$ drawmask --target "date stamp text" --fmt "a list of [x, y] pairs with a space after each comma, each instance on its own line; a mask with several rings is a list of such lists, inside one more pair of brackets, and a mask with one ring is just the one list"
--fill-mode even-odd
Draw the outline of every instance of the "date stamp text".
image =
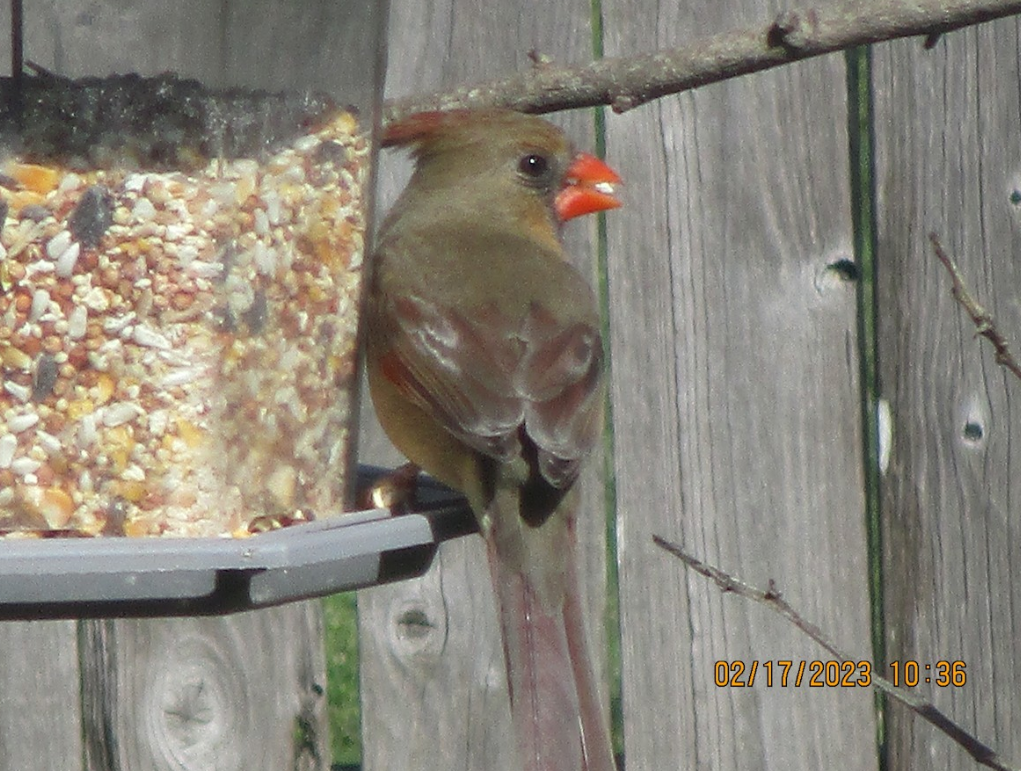
[[[812, 687], [816, 688], [855, 687], [870, 687], [873, 683], [873, 664], [867, 661], [743, 660], [715, 661], [714, 680], [717, 687]], [[896, 686], [915, 687], [921, 685], [935, 685], [939, 687], [963, 687], [966, 683], [966, 662], [942, 660], [929, 663], [911, 660], [889, 662], [886, 677]]]

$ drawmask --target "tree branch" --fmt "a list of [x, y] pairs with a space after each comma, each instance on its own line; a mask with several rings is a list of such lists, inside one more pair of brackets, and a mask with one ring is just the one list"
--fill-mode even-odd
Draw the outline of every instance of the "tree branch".
[[[764, 605], [785, 618], [841, 662], [860, 661], [860, 657], [851, 657], [824, 635], [820, 628], [805, 619], [785, 600], [772, 582], [765, 590], [740, 581], [729, 574], [690, 555], [680, 546], [654, 535], [654, 543], [681, 560], [688, 567], [714, 582], [724, 592], [729, 592]], [[980, 764], [999, 771], [1020, 771], [1005, 763], [994, 749], [983, 743], [943, 713], [930, 701], [894, 684], [876, 673], [874, 666], [870, 681], [872, 686], [902, 704], [952, 739]]]
[[533, 56], [538, 64], [530, 70], [505, 79], [428, 95], [416, 95], [386, 102], [383, 119], [387, 122], [421, 111], [477, 107], [505, 107], [532, 113], [543, 113], [609, 104], [618, 113], [664, 96], [819, 55], [902, 37], [925, 36], [925, 45], [930, 48], [941, 33], [1021, 12], [1021, 0], [873, 0], [869, 2], [845, 2], [830, 6], [781, 12], [772, 22], [758, 28], [722, 33], [678, 48], [624, 58], [606, 58], [581, 66], [555, 66]]
[[975, 300], [968, 289], [955, 262], [945, 251], [936, 233], [930, 233], [929, 238], [937, 257], [942, 263], [952, 279], [952, 296], [968, 314], [976, 328], [976, 334], [989, 340], [994, 347], [996, 363], [1006, 368], [1021, 381], [1021, 366], [1010, 352], [1007, 340], [997, 327], [991, 313]]

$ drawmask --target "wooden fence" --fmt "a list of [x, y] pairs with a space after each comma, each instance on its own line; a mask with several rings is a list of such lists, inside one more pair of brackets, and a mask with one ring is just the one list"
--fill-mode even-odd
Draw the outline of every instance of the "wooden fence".
[[[949, 295], [949, 281], [929, 249], [927, 232], [938, 231], [975, 293], [1021, 347], [1021, 24], [1011, 19], [949, 34], [928, 51], [915, 39], [874, 47], [870, 89], [849, 89], [845, 57], [829, 56], [664, 99], [605, 122], [606, 155], [626, 179], [626, 207], [605, 220], [612, 367], [612, 453], [592, 463], [586, 533], [592, 620], [604, 618], [607, 532], [615, 548], [619, 621], [592, 624], [597, 640], [619, 635], [624, 747], [628, 769], [878, 769], [881, 739], [892, 770], [968, 768], [971, 760], [947, 738], [895, 705], [878, 724], [871, 690], [855, 687], [718, 687], [715, 662], [824, 661], [826, 654], [775, 614], [717, 590], [651, 543], [656, 533], [760, 586], [770, 582], [844, 648], [871, 659], [867, 503], [881, 505], [883, 660], [918, 663], [922, 679], [938, 661], [964, 661], [967, 685], [916, 689], [1007, 757], [1021, 763], [1021, 580], [1021, 528], [1013, 522], [1021, 499], [1021, 385], [1002, 369]], [[326, 767], [321, 617], [315, 602], [223, 619], [0, 624], [0, 769], [277, 769]], [[513, 748], [488, 574], [477, 538], [446, 544], [426, 577], [359, 594], [365, 770], [506, 769]], [[392, 0], [387, 89], [391, 97], [489, 78], [528, 67], [530, 49], [564, 62], [589, 60], [597, 38], [609, 57], [636, 53], [771, 19], [781, 6], [761, 0], [600, 0], [558, 0], [552, 3]], [[29, 57], [60, 71], [113, 66], [109, 45], [132, 45], [133, 65], [159, 55], [157, 69], [184, 66], [219, 16], [255, 4], [183, 2], [180, 19], [165, 3], [157, 25], [136, 23], [147, 3], [91, 2], [74, 15], [54, 0], [33, 4]], [[294, 19], [313, 18], [278, 59], [267, 31], [245, 47], [245, 66], [280, 67], [314, 54], [316, 37], [330, 26], [312, 10], [346, 4], [293, 2]], [[874, 475], [863, 415], [883, 414], [883, 469]], [[407, 163], [387, 156], [379, 169], [383, 208], [400, 187]], [[585, 147], [596, 141], [590, 112], [554, 116]], [[574, 255], [596, 255], [596, 229], [591, 222], [568, 233]], [[838, 266], [874, 259], [876, 274], [857, 281]], [[388, 460], [378, 438], [364, 431], [364, 459]], [[861, 354], [875, 339], [878, 373], [862, 377]], [[858, 320], [860, 304], [875, 306], [876, 329]], [[861, 164], [851, 150], [863, 145], [873, 160]], [[612, 504], [613, 526], [606, 528], [604, 496]]]

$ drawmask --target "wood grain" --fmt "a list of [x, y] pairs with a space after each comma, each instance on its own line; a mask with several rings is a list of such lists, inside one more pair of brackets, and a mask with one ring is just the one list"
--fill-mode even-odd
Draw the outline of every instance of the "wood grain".
[[[801, 634], [765, 610], [724, 595], [651, 544], [654, 533], [679, 542], [696, 555], [758, 585], [774, 580], [787, 599], [849, 649], [870, 656], [854, 286], [827, 268], [838, 260], [852, 258], [843, 59], [831, 57], [694, 91], [608, 120], [607, 151], [628, 181], [626, 208], [609, 220], [610, 297], [626, 759], [629, 768], [876, 769], [871, 693], [865, 690], [765, 686], [761, 666], [766, 661], [825, 659]], [[778, 7], [763, 2], [671, 4], [645, 0], [604, 1], [608, 57], [671, 44], [768, 18]], [[714, 662], [760, 662], [759, 679], [753, 688], [721, 688], [714, 683]]]
[[[874, 62], [879, 219], [880, 353], [883, 395], [891, 402], [894, 444], [884, 486], [888, 658], [927, 665], [944, 659], [966, 663], [967, 687], [919, 686], [940, 708], [1016, 764], [1021, 761], [1021, 664], [1016, 653], [1021, 617], [1021, 586], [1015, 576], [1021, 560], [1021, 532], [1019, 528], [1021, 420], [1018, 413], [1021, 384], [995, 362], [991, 351], [950, 296], [951, 282], [930, 249], [926, 233], [937, 231], [975, 297], [992, 311], [1002, 332], [1018, 346], [1021, 336], [1021, 210], [1011, 197], [1021, 188], [1019, 24], [1015, 18], [953, 33], [927, 52], [916, 42], [906, 41], [877, 49]], [[891, 769], [952, 769], [969, 760], [944, 737], [897, 709], [890, 718]]]
[[[516, 750], [510, 724], [503, 659], [482, 539], [472, 538], [443, 546], [433, 568], [421, 579], [362, 592], [359, 597], [364, 749], [363, 768], [367, 770], [417, 771], [425, 767], [506, 770]], [[575, 0], [546, 5], [480, 4], [463, 0], [396, 0], [392, 3], [387, 96], [392, 97], [487, 78], [532, 66], [527, 54], [532, 48], [564, 62], [591, 58], [589, 3]], [[605, 538], [601, 484], [589, 484], [587, 516], [580, 537], [587, 546], [584, 557], [589, 575], [591, 617], [601, 623], [604, 608]], [[383, 213], [402, 188], [410, 170], [405, 159], [392, 152], [380, 160], [379, 211]], [[363, 461], [394, 464], [402, 461], [371, 426], [371, 411], [366, 403], [362, 413], [363, 436], [359, 456]], [[592, 119], [589, 113], [553, 117], [582, 147], [592, 147]], [[594, 222], [568, 233], [568, 251], [583, 261], [590, 257]], [[596, 641], [606, 639], [600, 624], [591, 630]]]
[[0, 661], [0, 771], [20, 771], [28, 769], [62, 769], [76, 771], [82, 769], [82, 727], [79, 693], [79, 674], [76, 627], [73, 621], [0, 623], [0, 643], [4, 649]]
[[323, 749], [329, 746], [325, 717], [323, 629], [317, 602], [310, 602], [221, 618], [160, 619], [136, 621], [86, 621], [81, 624], [82, 697], [87, 767], [107, 769], [223, 769], [321, 769], [329, 767]]

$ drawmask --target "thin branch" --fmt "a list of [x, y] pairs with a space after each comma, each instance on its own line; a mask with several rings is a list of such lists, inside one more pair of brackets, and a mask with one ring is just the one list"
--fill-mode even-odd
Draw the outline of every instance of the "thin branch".
[[[681, 560], [688, 567], [714, 582], [723, 592], [729, 592], [764, 605], [785, 618], [841, 662], [860, 661], [860, 657], [853, 657], [844, 652], [815, 625], [805, 619], [785, 600], [772, 582], [765, 590], [746, 583], [717, 568], [686, 553], [681, 546], [654, 535], [654, 543]], [[967, 752], [977, 763], [997, 771], [1021, 771], [1017, 768], [1006, 764], [994, 749], [984, 744], [942, 712], [929, 700], [922, 698], [878, 675], [873, 667], [870, 683], [891, 698], [901, 703], [949, 737]]]
[[827, 6], [785, 11], [758, 28], [721, 33], [678, 48], [624, 58], [606, 58], [581, 66], [555, 66], [536, 54], [533, 69], [508, 78], [430, 95], [416, 95], [387, 102], [384, 120], [391, 121], [421, 111], [476, 107], [507, 107], [526, 112], [542, 113], [607, 104], [620, 113], [660, 97], [815, 56], [902, 37], [924, 36], [926, 46], [931, 48], [942, 33], [1021, 12], [1021, 0], [873, 0], [869, 2], [842, 2]]
[[1021, 381], [1021, 366], [1010, 352], [1007, 340], [998, 329], [991, 313], [974, 299], [963, 280], [956, 264], [944, 249], [936, 233], [929, 233], [929, 239], [936, 255], [948, 272], [952, 280], [952, 296], [969, 315], [977, 330], [977, 335], [982, 336], [989, 340], [994, 347], [996, 363], [1006, 368]]

